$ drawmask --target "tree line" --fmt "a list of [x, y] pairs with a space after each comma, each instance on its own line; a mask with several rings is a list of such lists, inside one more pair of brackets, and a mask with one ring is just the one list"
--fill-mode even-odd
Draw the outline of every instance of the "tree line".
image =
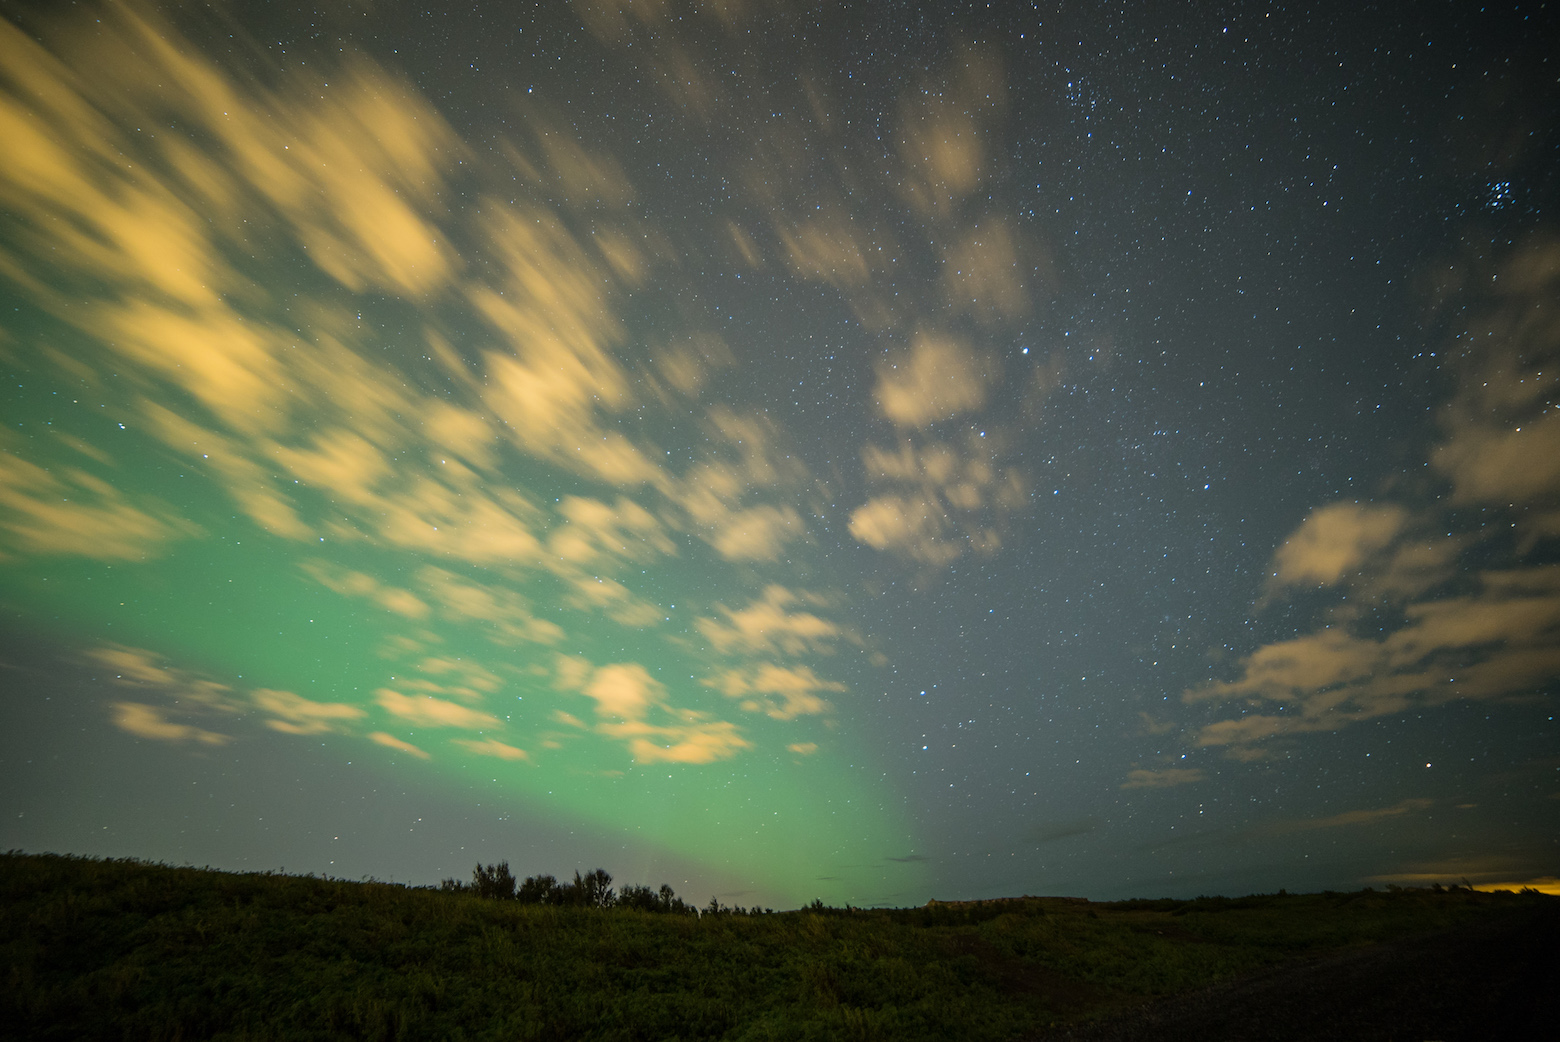
[[560, 907], [619, 908], [656, 913], [699, 916], [724, 914], [747, 915], [772, 914], [773, 909], [724, 905], [714, 897], [702, 908], [686, 903], [665, 883], [657, 890], [645, 885], [626, 885], [614, 891], [613, 878], [605, 869], [598, 868], [583, 875], [576, 870], [572, 882], [561, 883], [551, 874], [534, 875], [518, 881], [505, 860], [495, 864], [476, 864], [470, 883], [451, 878], [442, 880], [439, 890], [446, 892], [471, 894], [481, 898]]

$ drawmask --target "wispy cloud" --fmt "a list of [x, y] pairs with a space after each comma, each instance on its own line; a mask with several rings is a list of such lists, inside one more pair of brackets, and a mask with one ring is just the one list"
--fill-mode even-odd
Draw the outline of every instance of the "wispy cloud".
[[257, 689], [250, 694], [257, 706], [272, 717], [266, 723], [273, 729], [295, 734], [317, 734], [340, 730], [343, 723], [364, 718], [367, 713], [359, 707], [343, 703], [323, 703], [307, 699], [288, 691], [265, 689]]
[[512, 761], [521, 761], [529, 759], [529, 755], [525, 750], [494, 739], [453, 739], [452, 744], [463, 748], [474, 754]]
[[825, 599], [814, 594], [793, 591], [776, 583], [765, 587], [763, 596], [750, 602], [746, 607], [734, 610], [722, 605], [716, 605], [725, 622], [707, 617], [698, 619], [695, 626], [717, 652], [788, 654], [827, 653], [846, 634], [841, 626], [810, 611], [793, 609], [799, 606], [820, 607], [826, 603]]
[[1127, 781], [1120, 785], [1121, 789], [1156, 788], [1167, 788], [1204, 781], [1206, 774], [1201, 768], [1165, 768], [1156, 770], [1152, 769], [1133, 769], [1128, 772]]
[[420, 759], [429, 760], [431, 755], [424, 750], [412, 744], [385, 732], [372, 732], [368, 736], [371, 741], [382, 746], [407, 753]]
[[[1476, 530], [1457, 532], [1461, 522], [1439, 502], [1429, 498], [1377, 504], [1337, 503], [1316, 508], [1275, 553], [1267, 600], [1291, 586], [1335, 587], [1345, 596], [1324, 614], [1323, 624], [1302, 635], [1260, 646], [1240, 659], [1235, 678], [1211, 682], [1184, 692], [1186, 704], [1244, 703], [1239, 715], [1206, 723], [1195, 732], [1198, 746], [1224, 748], [1237, 759], [1259, 759], [1259, 743], [1281, 736], [1332, 731], [1348, 724], [1457, 700], [1530, 698], [1560, 674], [1560, 567], [1529, 556], [1537, 541], [1560, 529], [1560, 415], [1553, 410], [1560, 348], [1551, 331], [1530, 321], [1535, 307], [1552, 298], [1560, 275], [1560, 245], [1539, 241], [1513, 251], [1473, 285], [1487, 286], [1468, 301], [1471, 327], [1481, 330], [1450, 356], [1461, 383], [1440, 417], [1445, 439], [1431, 454], [1430, 463], [1450, 483], [1452, 504], [1479, 504], [1510, 519], [1505, 528], [1517, 532], [1516, 546], [1502, 545], [1485, 519]], [[1484, 569], [1466, 568], [1474, 549]]]
[[182, 724], [168, 720], [159, 708], [141, 703], [129, 702], [120, 702], [112, 704], [114, 725], [138, 737], [171, 742], [193, 742], [211, 745], [223, 745], [233, 740], [230, 736], [206, 730], [192, 725]]
[[427, 696], [406, 696], [388, 688], [380, 688], [375, 695], [375, 700], [384, 710], [392, 715], [415, 725], [429, 727], [456, 727], [473, 730], [502, 727], [498, 719], [490, 714], [455, 703]]
[[738, 700], [741, 708], [749, 712], [761, 712], [775, 720], [791, 720], [800, 716], [827, 713], [833, 707], [819, 693], [847, 691], [847, 685], [817, 677], [809, 667], [783, 667], [768, 662], [755, 667], [728, 670], [701, 683], [716, 689], [729, 698]]

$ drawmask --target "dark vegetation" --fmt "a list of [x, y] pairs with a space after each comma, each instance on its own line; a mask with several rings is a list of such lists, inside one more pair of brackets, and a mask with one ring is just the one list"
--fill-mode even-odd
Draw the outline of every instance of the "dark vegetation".
[[1557, 902], [1538, 893], [1477, 893], [1464, 887], [1101, 903], [1062, 898], [1024, 898], [895, 909], [809, 907], [790, 912], [688, 906], [667, 887], [613, 887], [601, 869], [564, 884], [544, 875], [517, 882], [506, 864], [478, 866], [471, 882], [429, 888], [273, 874], [249, 874], [13, 852], [0, 857], [0, 1035], [41, 1039], [983, 1039], [1032, 1038], [1056, 1027], [1077, 1026], [1293, 961], [1375, 949], [1398, 938], [1548, 914]]

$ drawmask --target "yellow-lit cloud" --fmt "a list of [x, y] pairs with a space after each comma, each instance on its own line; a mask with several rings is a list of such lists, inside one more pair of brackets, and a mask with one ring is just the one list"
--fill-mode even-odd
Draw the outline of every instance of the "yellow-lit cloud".
[[340, 730], [344, 722], [359, 719], [367, 715], [363, 709], [349, 704], [316, 702], [287, 691], [267, 689], [255, 689], [250, 695], [256, 705], [272, 717], [267, 723], [272, 729], [295, 734], [317, 734]]
[[751, 745], [732, 723], [715, 720], [696, 720], [686, 723], [667, 725], [653, 725], [640, 721], [626, 721], [619, 723], [603, 723], [597, 727], [600, 732], [627, 741], [628, 748], [638, 762], [648, 764], [662, 762], [693, 764], [705, 764], [731, 758]]
[[368, 737], [377, 744], [409, 754], [425, 760], [430, 759], [430, 754], [418, 747], [401, 739], [395, 737], [385, 732], [372, 732]]
[[453, 739], [452, 743], [478, 755], [494, 757], [499, 759], [517, 761], [529, 759], [529, 754], [524, 750], [493, 739], [478, 740], [468, 739]]
[[[142, 560], [161, 553], [170, 542], [200, 534], [199, 526], [178, 517], [169, 507], [147, 498], [135, 503], [113, 485], [77, 467], [65, 467], [48, 470], [7, 451], [0, 451], [0, 559], [21, 554], [75, 555], [102, 560]], [[5, 434], [1, 446], [12, 440]]]
[[819, 693], [847, 691], [845, 684], [818, 678], [809, 667], [783, 667], [768, 662], [755, 667], [729, 670], [703, 681], [703, 685], [717, 689], [729, 698], [736, 699], [744, 710], [763, 713], [776, 720], [790, 720], [805, 715], [815, 715], [828, 712], [833, 707]]
[[563, 631], [557, 624], [534, 616], [524, 598], [506, 587], [482, 583], [428, 564], [418, 571], [416, 579], [427, 595], [445, 616], [453, 620], [483, 622], [490, 628], [490, 638], [497, 643], [505, 644], [515, 641], [550, 644], [562, 639]]
[[966, 312], [984, 325], [1021, 318], [1031, 307], [1025, 278], [1020, 268], [1015, 235], [1006, 220], [989, 216], [970, 228], [946, 250], [943, 259], [942, 281], [945, 295], [951, 308]]
[[474, 730], [502, 727], [500, 721], [490, 714], [451, 702], [426, 696], [406, 696], [388, 688], [381, 688], [375, 692], [375, 701], [390, 714], [415, 725], [429, 727], [456, 727]]
[[1371, 556], [1392, 542], [1407, 521], [1407, 511], [1395, 505], [1369, 506], [1353, 503], [1337, 503], [1313, 510], [1302, 524], [1279, 549], [1275, 556], [1275, 577], [1279, 583], [1331, 585], [1356, 570]]
[[1000, 548], [1006, 519], [1028, 502], [1028, 487], [1018, 470], [1001, 464], [997, 437], [986, 438], [983, 431], [968, 431], [961, 441], [905, 439], [894, 449], [869, 444], [862, 453], [868, 479], [877, 492], [852, 512], [849, 529], [855, 539], [874, 548], [898, 553], [923, 564], [939, 568], [968, 551], [990, 554]]
[[812, 595], [795, 593], [777, 584], [767, 586], [762, 597], [735, 611], [717, 604], [725, 622], [706, 617], [697, 620], [696, 627], [716, 651], [724, 653], [779, 653], [797, 655], [831, 651], [835, 642], [845, 634], [840, 626], [809, 611], [793, 611], [792, 606], [806, 604], [820, 605], [823, 600]]
[[322, 559], [309, 559], [298, 565], [309, 576], [336, 593], [368, 599], [385, 609], [411, 619], [423, 619], [430, 613], [428, 604], [408, 590], [384, 584], [368, 574], [345, 568]]
[[[639, 763], [665, 762], [703, 764], [729, 758], [752, 746], [735, 725], [696, 710], [673, 707], [666, 687], [639, 663], [615, 663], [597, 667], [582, 658], [559, 655], [555, 660], [556, 684], [560, 689], [578, 691], [596, 702], [594, 732], [622, 742]], [[553, 718], [572, 727], [585, 727], [584, 723], [566, 712], [557, 711]]]
[[916, 335], [908, 350], [891, 357], [878, 366], [875, 396], [882, 413], [901, 427], [920, 428], [979, 407], [984, 403], [991, 376], [985, 363], [963, 342], [947, 334], [922, 332]]
[[191, 725], [180, 724], [167, 720], [160, 709], [140, 703], [128, 702], [113, 703], [113, 721], [116, 726], [138, 737], [171, 742], [194, 742], [211, 745], [221, 745], [232, 741], [230, 736], [205, 730]]

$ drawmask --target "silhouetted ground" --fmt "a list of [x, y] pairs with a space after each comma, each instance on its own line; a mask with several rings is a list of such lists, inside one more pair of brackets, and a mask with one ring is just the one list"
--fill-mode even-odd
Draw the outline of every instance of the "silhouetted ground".
[[1165, 1042], [1235, 1040], [1250, 1042], [1301, 1042], [1305, 1040], [1379, 1040], [1383, 1042], [1516, 1042], [1560, 1039], [1560, 913], [1548, 907], [1518, 918], [1476, 922], [1457, 929], [1274, 967], [1167, 1000], [1151, 1003], [1105, 1021], [1037, 1035], [1043, 1042]]

